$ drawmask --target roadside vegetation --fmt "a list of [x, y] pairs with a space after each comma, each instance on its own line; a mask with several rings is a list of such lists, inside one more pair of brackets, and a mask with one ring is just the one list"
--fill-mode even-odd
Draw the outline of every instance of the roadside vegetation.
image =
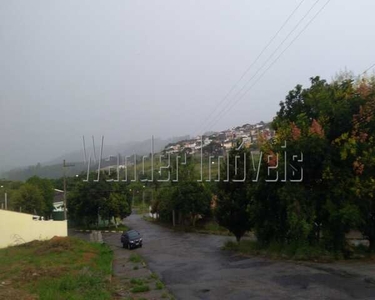
[[0, 299], [83, 299], [112, 299], [110, 282], [111, 276], [113, 252], [105, 245], [85, 242], [81, 240], [73, 238], [60, 238], [56, 237], [48, 241], [35, 241], [18, 246], [11, 247], [0, 250]]
[[106, 244], [91, 243], [70, 237], [55, 237], [47, 241], [36, 241], [0, 250], [0, 299], [36, 300], [65, 299], [83, 300], [90, 299], [95, 300], [120, 299], [174, 299], [156, 274], [149, 272], [144, 261], [138, 253], [128, 253], [129, 257], [124, 265], [128, 271], [127, 278], [112, 277], [112, 263], [114, 256], [112, 250]]
[[[303, 244], [300, 242], [293, 244], [289, 244], [285, 245], [275, 242], [265, 245], [263, 245], [256, 241], [243, 239], [240, 243], [232, 241], [228, 241], [223, 245], [223, 250], [234, 251], [246, 255], [258, 255], [274, 259], [287, 259], [299, 261], [330, 262], [332, 262], [338, 259], [343, 259], [343, 256], [339, 257], [331, 251], [329, 251], [320, 245], [311, 246], [307, 243]], [[348, 246], [347, 251], [351, 251], [350, 258], [355, 260], [362, 259], [366, 260], [370, 263], [375, 263], [375, 256], [370, 253], [366, 247], [362, 245], [357, 246]]]
[[128, 191], [124, 187], [117, 183], [108, 181], [110, 178], [104, 174], [99, 182], [93, 181], [95, 175], [91, 173], [91, 179], [87, 182], [79, 181], [74, 185], [68, 195], [68, 204], [69, 218], [75, 226], [84, 226], [88, 228], [98, 227], [103, 225], [99, 223], [100, 219], [106, 221], [105, 226], [110, 226], [111, 222], [113, 224], [112, 220], [120, 219], [121, 220], [131, 214], [131, 204]]
[[[236, 248], [242, 252], [282, 253], [290, 257], [324, 257], [328, 255], [337, 258], [351, 258], [357, 249], [347, 243], [346, 236], [351, 230], [358, 230], [368, 242], [368, 252], [375, 252], [375, 199], [374, 195], [375, 169], [375, 120], [373, 116], [375, 89], [375, 79], [363, 77], [356, 80], [346, 76], [329, 83], [317, 77], [311, 79], [311, 86], [304, 89], [299, 85], [287, 95], [286, 100], [280, 103], [280, 109], [272, 124], [277, 136], [272, 143], [260, 139], [260, 146], [264, 156], [256, 184], [248, 183], [246, 188], [235, 184], [220, 187], [216, 211], [219, 223], [231, 230], [236, 236], [239, 243], [244, 230], [253, 229], [257, 238], [257, 243], [246, 242]], [[301, 165], [303, 169], [303, 178], [301, 182], [286, 181], [268, 182], [276, 177], [294, 179], [301, 178]], [[240, 174], [246, 173], [251, 178], [255, 178], [254, 169], [238, 170]], [[236, 155], [243, 155], [248, 149], [240, 149]], [[296, 156], [300, 160], [303, 154], [303, 164], [296, 163]], [[235, 175], [231, 165], [231, 174]]]
[[127, 251], [121, 254], [122, 269], [120, 277], [114, 277], [113, 284], [114, 296], [115, 298], [132, 300], [139, 299], [174, 299], [173, 295], [167, 290], [165, 286], [156, 273], [150, 273], [146, 263], [140, 255], [136, 253], [131, 253]]
[[330, 262], [335, 260], [335, 256], [330, 252], [326, 250], [322, 247], [316, 246], [311, 246], [307, 245], [301, 246], [301, 243], [283, 245], [279, 243], [272, 243], [263, 246], [257, 241], [244, 240], [239, 243], [231, 241], [227, 241], [222, 248], [225, 250], [235, 251], [247, 255], [256, 255], [265, 256], [269, 258], [280, 259], [305, 260], [317, 261], [322, 262]]
[[[8, 195], [8, 209], [10, 210], [43, 216], [45, 219], [49, 219], [52, 213], [53, 207], [53, 199], [54, 193], [52, 181], [48, 179], [44, 179], [34, 176], [29, 178], [26, 182], [22, 182], [1, 180], [0, 183], [2, 187], [1, 192], [7, 191]], [[4, 205], [2, 197], [0, 198], [3, 206]]]

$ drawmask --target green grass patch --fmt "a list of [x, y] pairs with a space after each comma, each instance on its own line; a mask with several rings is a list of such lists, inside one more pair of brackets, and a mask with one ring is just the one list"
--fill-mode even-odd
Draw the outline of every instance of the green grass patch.
[[142, 259], [140, 255], [134, 253], [130, 255], [129, 260], [130, 262], [137, 263], [141, 263], [142, 261]]
[[131, 284], [136, 285], [143, 285], [145, 283], [144, 280], [143, 280], [139, 278], [132, 278], [130, 281]]
[[131, 288], [130, 291], [133, 293], [137, 293], [146, 292], [150, 290], [149, 286], [148, 285], [144, 285], [144, 284], [142, 285], [137, 285]]
[[155, 284], [155, 288], [158, 290], [160, 290], [164, 288], [164, 284], [160, 281], [158, 280]]
[[[37, 297], [40, 299], [100, 299], [111, 299], [109, 283], [109, 277], [111, 274], [111, 266], [113, 254], [107, 245], [88, 243], [71, 237], [61, 238], [56, 237], [47, 241], [35, 241], [21, 245], [0, 250], [0, 281], [5, 282], [9, 282], [8, 289], [9, 294], [8, 298], [15, 299], [26, 293], [32, 297]], [[0, 290], [0, 299], [4, 296], [1, 293], [5, 291]]]

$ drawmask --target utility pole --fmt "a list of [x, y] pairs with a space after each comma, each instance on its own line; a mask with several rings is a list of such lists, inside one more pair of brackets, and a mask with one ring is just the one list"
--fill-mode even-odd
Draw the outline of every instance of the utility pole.
[[66, 168], [74, 166], [74, 164], [67, 164], [64, 158], [63, 163], [63, 176], [64, 194], [64, 219], [67, 220], [67, 205], [66, 188]]
[[66, 190], [66, 175], [65, 168], [66, 162], [64, 158], [63, 163], [63, 181], [64, 197], [64, 219], [67, 220], [67, 207]]

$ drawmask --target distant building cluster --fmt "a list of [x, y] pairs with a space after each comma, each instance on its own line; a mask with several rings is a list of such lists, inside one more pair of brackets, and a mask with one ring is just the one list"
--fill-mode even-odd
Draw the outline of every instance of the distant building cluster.
[[268, 123], [260, 122], [256, 124], [246, 124], [233, 128], [218, 132], [212, 132], [205, 134], [202, 136], [198, 136], [192, 139], [184, 140], [174, 143], [168, 144], [163, 151], [166, 154], [171, 154], [184, 153], [191, 154], [200, 153], [200, 151], [211, 153], [211, 154], [222, 155], [232, 147], [235, 141], [240, 139], [245, 147], [249, 147], [254, 146], [255, 149], [259, 138], [261, 135], [264, 139], [269, 140], [273, 138], [275, 134], [274, 130], [270, 129], [270, 124]]

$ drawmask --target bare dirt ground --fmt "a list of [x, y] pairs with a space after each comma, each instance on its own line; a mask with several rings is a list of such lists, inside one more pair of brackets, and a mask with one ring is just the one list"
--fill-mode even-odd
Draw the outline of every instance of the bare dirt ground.
[[[124, 221], [127, 225], [141, 232], [143, 236], [144, 246], [133, 251], [145, 258], [150, 269], [157, 273], [173, 294], [178, 299], [306, 299], [348, 300], [353, 299], [375, 299], [375, 264], [363, 262], [322, 264], [270, 260], [259, 257], [245, 257], [221, 250], [223, 243], [232, 237], [177, 232], [146, 221], [139, 215], [132, 215]], [[103, 239], [114, 247], [120, 247], [120, 233], [115, 233], [103, 234]], [[115, 270], [121, 269], [121, 256], [126, 254], [126, 249], [118, 248], [116, 256], [120, 258], [115, 264]]]

